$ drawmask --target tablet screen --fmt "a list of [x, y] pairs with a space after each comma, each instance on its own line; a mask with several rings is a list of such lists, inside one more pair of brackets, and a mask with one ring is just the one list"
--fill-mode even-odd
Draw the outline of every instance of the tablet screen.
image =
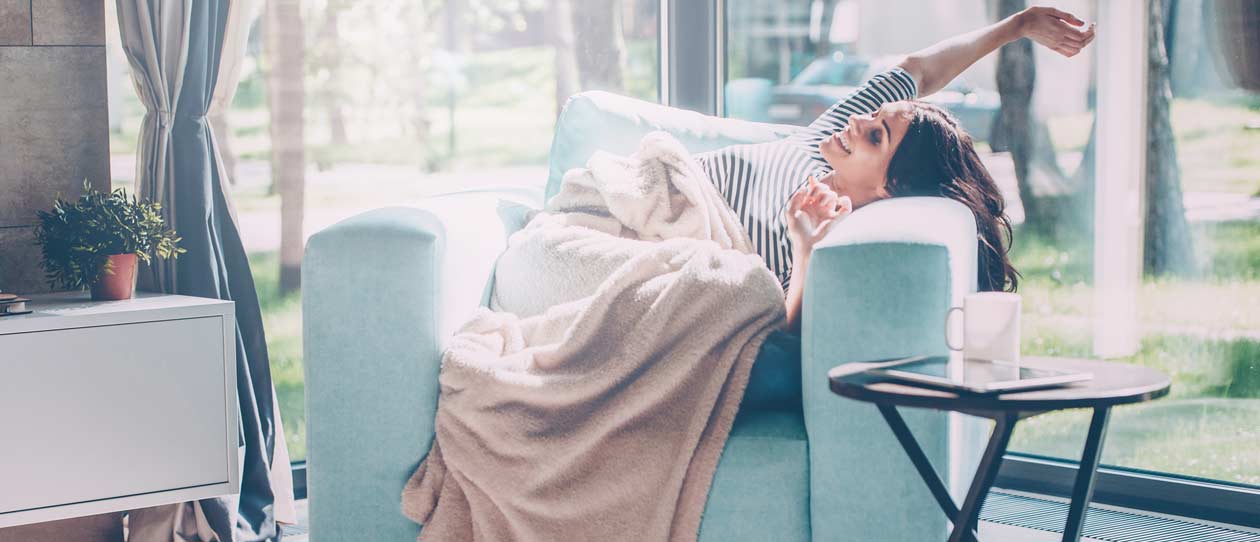
[[916, 374], [960, 383], [968, 387], [984, 388], [994, 383], [1053, 378], [1072, 374], [1066, 372], [1025, 367], [1003, 362], [996, 362], [969, 360], [964, 365], [962, 382], [950, 377], [947, 372], [949, 357], [937, 356], [914, 361], [888, 368], [887, 372], [892, 373], [899, 372]]

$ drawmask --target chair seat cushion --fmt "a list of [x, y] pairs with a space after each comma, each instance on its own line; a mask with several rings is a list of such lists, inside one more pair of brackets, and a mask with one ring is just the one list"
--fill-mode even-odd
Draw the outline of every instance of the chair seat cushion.
[[800, 412], [740, 409], [715, 473], [699, 533], [701, 541], [769, 540], [781, 541], [808, 540], [810, 536], [809, 505], [809, 472], [806, 433]]

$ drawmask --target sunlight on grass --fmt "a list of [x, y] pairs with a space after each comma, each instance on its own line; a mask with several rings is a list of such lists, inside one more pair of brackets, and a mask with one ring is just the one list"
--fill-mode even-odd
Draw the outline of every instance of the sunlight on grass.
[[[1103, 454], [1104, 464], [1201, 477], [1260, 486], [1260, 454], [1256, 453], [1256, 442], [1260, 442], [1260, 427], [1255, 423], [1260, 417], [1260, 399], [1179, 399], [1167, 398], [1156, 402], [1118, 407], [1113, 410]], [[1050, 413], [1027, 419], [1018, 426], [1012, 439], [1011, 449], [1062, 458], [1079, 459], [1090, 418], [1089, 410], [1073, 410]]]
[[1045, 119], [1046, 124], [1049, 131], [1056, 150], [1060, 152], [1071, 151], [1082, 151], [1087, 145], [1094, 122], [1094, 111], [1065, 115], [1059, 115]]
[[[1173, 100], [1171, 115], [1182, 176], [1182, 189], [1189, 192], [1221, 192], [1260, 196], [1260, 130], [1253, 127], [1260, 124], [1260, 110], [1217, 100], [1177, 98]], [[1086, 147], [1093, 124], [1093, 112], [1055, 116], [1045, 120], [1057, 152], [1081, 151]]]
[[[1107, 464], [1260, 485], [1260, 455], [1254, 452], [1260, 433], [1260, 315], [1260, 225], [1250, 221], [1193, 225], [1196, 247], [1204, 273], [1196, 279], [1147, 279], [1139, 288], [1137, 314], [1143, 337], [1137, 354], [1116, 360], [1154, 368], [1169, 375], [1174, 384], [1167, 399], [1115, 410], [1103, 458]], [[1092, 357], [1093, 324], [1092, 247], [1069, 240], [1051, 241], [1019, 232], [1012, 259], [1024, 275], [1020, 290], [1023, 300], [1023, 352], [1030, 356]], [[1089, 419], [1089, 412], [1081, 410], [1039, 415], [1021, 424], [1012, 441], [1012, 450], [1071, 459], [1079, 457]]]
[[304, 381], [302, 356], [301, 292], [281, 295], [278, 288], [279, 264], [276, 252], [248, 254], [261, 308], [271, 367], [272, 378], [280, 408], [287, 442], [292, 461], [300, 461], [306, 458], [306, 430], [304, 404]]

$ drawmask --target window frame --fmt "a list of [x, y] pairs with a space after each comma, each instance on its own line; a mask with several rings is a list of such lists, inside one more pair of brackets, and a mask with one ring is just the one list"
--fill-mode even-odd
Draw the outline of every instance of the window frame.
[[[1260, 529], [1260, 488], [1209, 479], [1176, 476], [1166, 473], [1103, 465], [1098, 468], [1092, 503], [1103, 504]], [[1008, 452], [1004, 457], [994, 487], [1066, 498], [1072, 495], [1078, 462], [1018, 452]]]
[[657, 77], [661, 83], [660, 97], [663, 105], [691, 110], [710, 115], [719, 115], [723, 112], [721, 91], [725, 77], [725, 62], [716, 60], [725, 57], [725, 0], [661, 0], [661, 28], [658, 32], [661, 74]]
[[293, 484], [294, 498], [296, 500], [308, 499], [307, 482], [307, 461], [304, 459], [299, 461], [291, 462], [291, 472]]
[[[1145, 147], [1143, 138], [1124, 139], [1121, 134], [1140, 133], [1145, 125], [1146, 104], [1128, 98], [1129, 107], [1109, 108], [1104, 102], [1145, 95], [1145, 61], [1132, 62], [1134, 53], [1145, 54], [1145, 3], [1141, 0], [1099, 0], [1100, 19], [1115, 22], [1134, 21], [1109, 44], [1100, 42], [1100, 66], [1106, 62], [1114, 68], [1105, 73], [1100, 67], [1100, 87], [1104, 77], [1115, 87], [1108, 98], [1101, 91], [1098, 104], [1100, 133], [1110, 133], [1108, 153], [1102, 152], [1102, 137], [1098, 155], [1114, 157], [1111, 161], [1099, 158], [1099, 172], [1114, 175], [1120, 171], [1131, 182], [1124, 186], [1098, 184], [1096, 209], [1106, 208], [1105, 202], [1124, 201], [1141, 192]], [[721, 116], [726, 58], [726, 0], [661, 0], [661, 94], [663, 104]], [[1099, 468], [1092, 502], [1223, 523], [1260, 528], [1260, 487], [1103, 465]], [[1057, 497], [1070, 497], [1078, 462], [1014, 452], [1006, 453], [995, 486]], [[1114, 266], [1123, 269], [1119, 276], [1094, 277], [1126, 292], [1119, 315], [1136, 317], [1135, 298], [1126, 294], [1140, 284], [1140, 253], [1127, 253]], [[1119, 243], [1139, 243], [1141, 230], [1139, 206], [1123, 216], [1109, 215], [1105, 222], [1129, 220], [1125, 235], [1096, 242], [1096, 250], [1110, 250]], [[1108, 327], [1105, 334], [1121, 334], [1117, 341], [1105, 341], [1098, 355], [1114, 356], [1136, 342], [1135, 329]], [[1124, 72], [1125, 63], [1142, 67]], [[1140, 123], [1131, 122], [1136, 106]], [[1107, 61], [1102, 56], [1114, 54], [1118, 57]], [[1114, 250], [1103, 257], [1114, 258]]]

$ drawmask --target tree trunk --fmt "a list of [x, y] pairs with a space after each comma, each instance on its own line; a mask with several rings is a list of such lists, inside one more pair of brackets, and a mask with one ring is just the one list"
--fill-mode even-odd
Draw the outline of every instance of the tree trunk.
[[236, 180], [235, 172], [238, 160], [236, 155], [231, 145], [231, 140], [230, 127], [227, 120], [226, 112], [220, 111], [208, 116], [208, 120], [215, 134], [225, 169], [224, 173], [230, 185], [236, 185]]
[[1094, 230], [1095, 171], [1096, 164], [1097, 132], [1097, 116], [1091, 124], [1090, 134], [1085, 147], [1082, 152], [1082, 157], [1079, 165], [1073, 175], [1072, 180], [1073, 193], [1064, 203], [1066, 207], [1065, 211], [1071, 212], [1078, 232], [1085, 236], [1090, 236]]
[[[1032, 42], [1027, 39], [1020, 39], [1000, 47], [996, 80], [1000, 98], [1000, 109], [991, 134], [991, 146], [996, 150], [1005, 150], [1010, 152], [1014, 164], [1019, 194], [1025, 213], [1024, 225], [1043, 232], [1048, 228], [1030, 183], [1031, 160], [1033, 153], [1033, 129], [1031, 103], [1036, 74]], [[998, 20], [1003, 19], [1025, 8], [1025, 0], [999, 0]]]
[[1171, 124], [1170, 112], [1171, 100], [1170, 69], [1164, 37], [1166, 0], [1148, 0], [1148, 112], [1145, 197], [1146, 202], [1144, 253], [1144, 271], [1151, 276], [1178, 275], [1191, 275], [1195, 269], [1191, 237], [1185, 213], [1176, 145]]
[[573, 25], [576, 41], [576, 61], [582, 90], [606, 90], [614, 92], [624, 92], [624, 72], [627, 54], [622, 29], [622, 0], [577, 0], [571, 4], [573, 11]]
[[279, 287], [281, 292], [296, 291], [300, 286], [300, 268], [303, 246], [303, 225], [305, 181], [304, 124], [303, 114], [305, 97], [304, 80], [304, 67], [305, 53], [303, 23], [301, 16], [301, 0], [270, 0], [267, 4], [268, 24], [268, 48], [269, 66], [267, 82], [270, 105], [271, 165], [273, 184], [279, 192], [281, 204], [280, 266]]
[[332, 102], [327, 105], [330, 130], [330, 142], [335, 145], [344, 145], [348, 144], [348, 137], [344, 113], [340, 103]]
[[576, 53], [571, 0], [551, 0], [548, 6], [549, 12], [545, 22], [549, 26], [547, 33], [554, 49], [555, 89], [555, 111], [558, 116], [569, 97], [579, 91], [578, 72]]
[[325, 17], [320, 30], [319, 46], [322, 65], [330, 75], [325, 84], [323, 95], [324, 105], [329, 124], [330, 136], [330, 143], [342, 147], [348, 143], [348, 138], [344, 110], [342, 102], [347, 94], [342, 91], [342, 45], [340, 41], [339, 24], [341, 11], [347, 7], [343, 2], [331, 1], [325, 6]]
[[[427, 171], [434, 169], [435, 165], [431, 159], [427, 148], [430, 124], [426, 99], [427, 85], [426, 70], [419, 68], [428, 65], [427, 33], [431, 31], [429, 27], [429, 15], [425, 4], [420, 2], [404, 3], [403, 19], [408, 21], [411, 36], [404, 45], [404, 53], [408, 59], [408, 64], [417, 68], [409, 70], [409, 96], [411, 103], [411, 114], [407, 120], [416, 143], [417, 154], [421, 157], [421, 168]], [[453, 0], [446, 7], [451, 10], [457, 9]], [[456, 128], [452, 124], [451, 131]]]
[[[1058, 164], [1057, 154], [1047, 125], [1037, 119], [1032, 106], [1032, 101], [1036, 78], [1036, 70], [1033, 41], [1026, 39], [1020, 39], [1005, 45], [999, 50], [997, 82], [1001, 105], [990, 134], [990, 147], [996, 151], [1009, 151], [1014, 164], [1019, 194], [1025, 214], [1024, 226], [1040, 233], [1050, 233], [1055, 230], [1061, 215], [1058, 211], [1067, 192], [1065, 176]], [[998, 11], [999, 20], [1025, 9], [1026, 0], [999, 0]], [[1037, 185], [1042, 188], [1040, 195], [1036, 189]]]

